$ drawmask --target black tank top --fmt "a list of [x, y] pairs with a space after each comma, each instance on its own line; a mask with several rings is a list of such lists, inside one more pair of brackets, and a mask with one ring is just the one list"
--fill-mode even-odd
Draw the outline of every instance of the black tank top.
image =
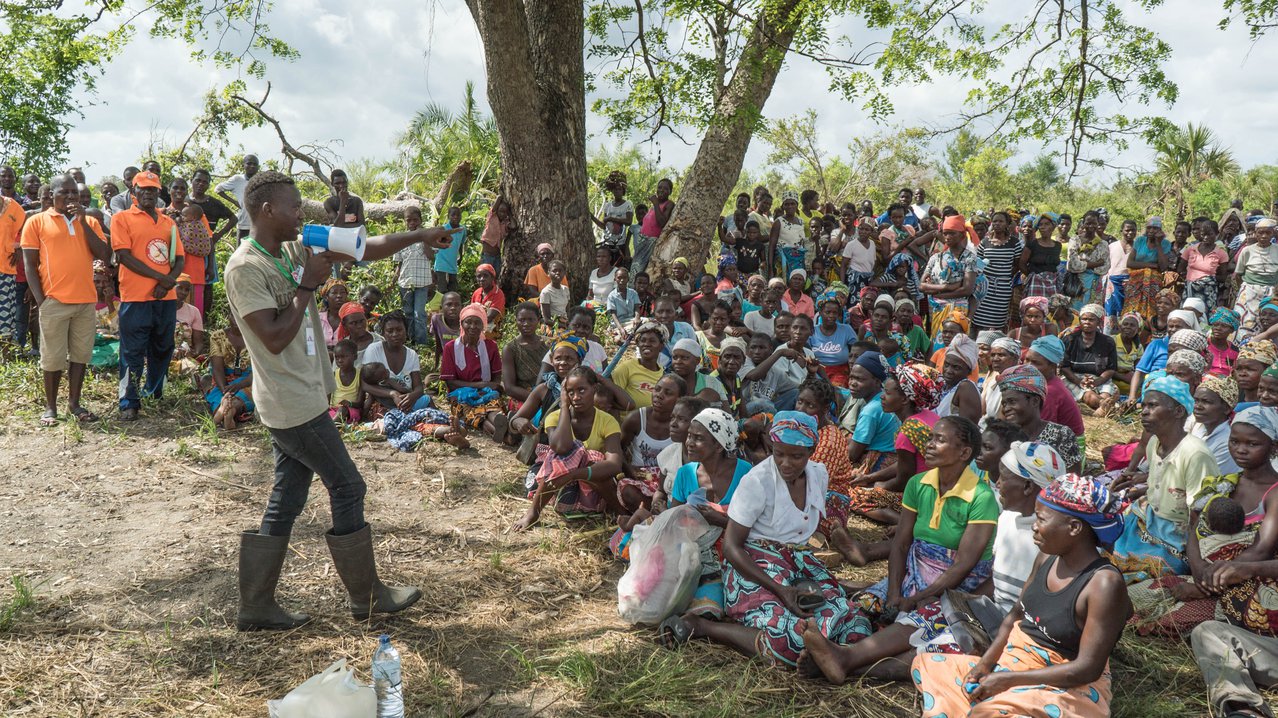
[[1059, 557], [1051, 556], [1042, 566], [1025, 590], [1022, 600], [1025, 616], [1020, 626], [1023, 631], [1041, 645], [1056, 651], [1070, 661], [1077, 658], [1083, 628], [1077, 624], [1075, 608], [1078, 596], [1097, 571], [1113, 565], [1105, 558], [1099, 557], [1059, 592], [1051, 592], [1047, 585], [1047, 577]]

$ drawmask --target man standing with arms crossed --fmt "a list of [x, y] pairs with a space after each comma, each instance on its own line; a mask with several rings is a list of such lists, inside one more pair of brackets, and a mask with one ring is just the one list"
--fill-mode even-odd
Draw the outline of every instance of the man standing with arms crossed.
[[[330, 253], [314, 254], [297, 240], [302, 220], [301, 195], [290, 177], [271, 170], [256, 173], [244, 189], [244, 206], [252, 222], [252, 233], [235, 251], [227, 263], [225, 280], [229, 305], [241, 328], [253, 366], [254, 394], [259, 419], [270, 431], [275, 464], [275, 483], [259, 529], [242, 533], [239, 566], [240, 601], [237, 622], [238, 630], [278, 630], [295, 628], [310, 620], [308, 616], [285, 611], [275, 600], [275, 591], [294, 522], [303, 509], [315, 473], [329, 492], [333, 525], [325, 535], [336, 569], [349, 594], [352, 615], [360, 621], [375, 613], [396, 613], [414, 604], [422, 594], [416, 587], [387, 587], [377, 578], [371, 530], [363, 515], [366, 486], [328, 413], [328, 396], [334, 389], [334, 375], [328, 359], [315, 295], [318, 288], [330, 276], [333, 260], [341, 258]], [[422, 243], [428, 255], [449, 243], [449, 232], [441, 227], [369, 238], [364, 259], [383, 259], [415, 243]]]

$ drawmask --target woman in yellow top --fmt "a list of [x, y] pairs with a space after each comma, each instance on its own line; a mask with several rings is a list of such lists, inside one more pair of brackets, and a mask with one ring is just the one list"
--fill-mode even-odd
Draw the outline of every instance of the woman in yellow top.
[[652, 393], [657, 383], [665, 373], [659, 362], [660, 355], [668, 340], [668, 333], [665, 327], [657, 322], [649, 320], [643, 322], [635, 332], [634, 341], [637, 356], [621, 361], [614, 369], [611, 378], [613, 382], [630, 396], [636, 408], [645, 408], [652, 406]]
[[543, 507], [557, 495], [560, 512], [599, 511], [606, 507], [614, 513], [621, 510], [616, 478], [622, 467], [621, 434], [619, 424], [613, 416], [595, 408], [595, 399], [601, 380], [589, 367], [578, 367], [568, 373], [560, 397], [561, 410], [548, 413], [544, 422], [549, 444], [537, 446], [537, 460], [542, 464], [527, 488], [532, 502], [522, 519], [512, 527], [517, 531], [524, 531], [536, 524]]

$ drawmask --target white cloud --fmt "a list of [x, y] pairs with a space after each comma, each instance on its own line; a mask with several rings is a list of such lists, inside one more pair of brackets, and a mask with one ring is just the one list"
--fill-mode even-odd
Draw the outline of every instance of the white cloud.
[[[459, 106], [467, 79], [476, 82], [481, 103], [486, 85], [482, 47], [472, 19], [462, 3], [383, 0], [374, 7], [353, 6], [339, 0], [294, 0], [277, 4], [269, 20], [273, 33], [298, 49], [303, 55], [296, 63], [269, 63], [273, 91], [267, 108], [279, 117], [293, 143], [341, 139], [337, 152], [344, 159], [392, 156], [394, 139], [417, 109], [430, 102]], [[1164, 71], [1180, 85], [1181, 97], [1172, 109], [1150, 108], [1181, 124], [1188, 121], [1207, 123], [1244, 166], [1278, 161], [1278, 146], [1270, 140], [1278, 129], [1270, 98], [1278, 91], [1278, 77], [1269, 71], [1278, 56], [1272, 51], [1273, 39], [1253, 45], [1242, 27], [1216, 31], [1217, 5], [1205, 10], [1199, 0], [1168, 0], [1140, 22], [1159, 33], [1175, 50]], [[85, 164], [90, 175], [117, 174], [143, 154], [152, 128], [175, 144], [186, 137], [206, 91], [234, 75], [194, 64], [182, 43], [148, 38], [141, 34], [120, 54], [99, 84], [101, 104], [86, 109], [85, 118], [70, 135], [70, 164]], [[769, 118], [798, 114], [811, 107], [818, 112], [820, 141], [833, 152], [842, 152], [853, 137], [885, 129], [866, 117], [857, 103], [828, 92], [826, 71], [810, 60], [791, 56], [765, 109]], [[942, 124], [963, 103], [968, 87], [943, 81], [895, 89], [896, 113], [889, 124]], [[667, 164], [683, 165], [692, 161], [697, 149], [665, 134], [643, 149]], [[268, 157], [277, 155], [279, 143], [269, 128], [235, 131], [230, 144]], [[1148, 148], [1137, 146], [1115, 159], [1121, 164], [1148, 164]], [[587, 115], [593, 144], [614, 144], [598, 118]], [[747, 155], [747, 167], [762, 163], [769, 148], [756, 140]], [[847, 20], [830, 35], [857, 35], [859, 27]], [[1025, 160], [1043, 148], [1024, 146], [1015, 161]], [[251, 82], [252, 93], [260, 93], [263, 85]], [[647, 133], [637, 133], [630, 141], [641, 142]], [[1132, 2], [1130, 20], [1140, 9]]]

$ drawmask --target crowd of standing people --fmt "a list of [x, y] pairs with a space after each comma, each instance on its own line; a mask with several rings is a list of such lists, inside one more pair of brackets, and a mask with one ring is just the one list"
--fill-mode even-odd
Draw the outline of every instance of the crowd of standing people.
[[[668, 179], [642, 205], [630, 202], [624, 173], [608, 175], [593, 268], [577, 294], [554, 246], [543, 242], [510, 299], [497, 283], [517, 209], [502, 198], [487, 209], [473, 279], [460, 271], [468, 234], [458, 207], [429, 229], [416, 207], [403, 216], [408, 231], [370, 238], [363, 260], [395, 262], [395, 287], [347, 286], [348, 260], [300, 245], [301, 194], [291, 180], [247, 156], [241, 172], [213, 188], [207, 170], [164, 181], [158, 163], [125, 170], [123, 188], [104, 182], [97, 196], [75, 172], [42, 181], [0, 170], [0, 336], [39, 356], [45, 391], [44, 424], [59, 423], [58, 394], [65, 373], [71, 421], [98, 419], [82, 401], [83, 378], [92, 365], [117, 371], [119, 419], [131, 422], [174, 372], [192, 376], [220, 426], [259, 421], [270, 431], [276, 480], [260, 525], [241, 534], [239, 628], [291, 629], [309, 618], [282, 608], [274, 597], [293, 525], [316, 473], [329, 491], [334, 526], [325, 536], [356, 616], [407, 609], [421, 592], [379, 581], [363, 510], [364, 482], [342, 443], [340, 426], [356, 427], [406, 450], [433, 439], [464, 449], [481, 433], [525, 463], [528, 507], [511, 528], [530, 531], [550, 506], [563, 515], [604, 514], [617, 519], [609, 550], [624, 562], [637, 528], [686, 503], [706, 519], [709, 546], [691, 605], [660, 623], [659, 638], [670, 647], [702, 638], [839, 684], [857, 675], [915, 683], [925, 715], [1109, 715], [1109, 661], [1124, 629], [1190, 637], [1214, 707], [1225, 715], [1272, 715], [1256, 687], [1278, 679], [1277, 514], [1268, 514], [1278, 436], [1278, 221], [1260, 209], [1176, 221], [1167, 237], [1162, 218], [1121, 219], [1115, 236], [1104, 208], [1071, 215], [1010, 210], [961, 213], [908, 188], [880, 215], [869, 201], [834, 208], [814, 191], [740, 194], [718, 226], [711, 254], [648, 266], [676, 202]], [[1141, 436], [1087, 459], [1086, 414], [1139, 417]], [[332, 227], [362, 227], [366, 210], [339, 169], [323, 208]], [[857, 566], [886, 563], [878, 582], [855, 586], [837, 580], [817, 550]], [[889, 528], [881, 542], [856, 541], [847, 526], [854, 515]], [[231, 311], [221, 329], [206, 325], [215, 292], [224, 291]], [[402, 308], [381, 312], [386, 292], [398, 292]], [[215, 249], [225, 241], [235, 246], [222, 267]]]

